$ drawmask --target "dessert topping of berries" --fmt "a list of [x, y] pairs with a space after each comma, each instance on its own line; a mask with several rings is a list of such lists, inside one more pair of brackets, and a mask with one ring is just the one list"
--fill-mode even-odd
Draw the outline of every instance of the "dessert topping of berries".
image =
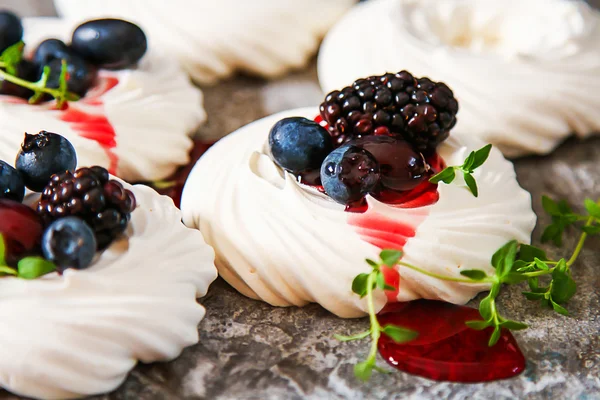
[[103, 250], [120, 234], [125, 231], [132, 211], [136, 208], [136, 200], [134, 195], [131, 191], [124, 188], [120, 182], [109, 179], [108, 170], [98, 166], [89, 168], [81, 168], [74, 172], [69, 171], [54, 175], [43, 191], [41, 198], [37, 206], [37, 211], [48, 225], [55, 220], [69, 216], [77, 216], [90, 225], [96, 236], [98, 248]]
[[376, 188], [380, 179], [380, 175], [379, 164], [372, 154], [366, 150], [348, 144], [337, 149], [330, 153], [323, 162], [321, 170], [321, 181], [324, 189], [327, 195], [337, 202], [344, 204], [349, 204], [357, 201]]
[[23, 29], [20, 18], [14, 14], [8, 11], [0, 11], [0, 53], [2, 52], [7, 48], [22, 40], [23, 34]]
[[0, 199], [7, 199], [20, 202], [24, 199], [25, 188], [22, 177], [18, 171], [6, 162], [0, 160]]
[[275, 124], [271, 130], [269, 136], [269, 143], [271, 154], [275, 162], [281, 167], [297, 175], [319, 170], [324, 159], [333, 149], [331, 138], [326, 129], [325, 129], [315, 122], [305, 118], [299, 117], [283, 118]]
[[402, 71], [394, 74], [389, 73], [355, 81], [351, 86], [329, 93], [320, 107], [320, 114], [328, 126], [329, 131], [338, 146], [350, 140], [370, 135], [385, 135], [403, 138], [411, 144], [416, 151], [432, 154], [438, 145], [448, 137], [450, 129], [455, 125], [458, 103], [448, 85], [431, 81], [429, 78], [416, 78], [407, 71]]
[[77, 217], [71, 216], [54, 221], [48, 226], [42, 237], [42, 251], [45, 258], [54, 263], [59, 271], [69, 268], [78, 269], [84, 269], [90, 265], [95, 255], [97, 248], [96, 238], [91, 228], [81, 219]]
[[41, 131], [35, 135], [25, 134], [25, 138], [20, 151], [17, 156], [15, 166], [22, 176], [25, 184], [31, 191], [41, 192], [46, 185], [51, 180], [52, 175], [75, 169], [77, 162], [76, 151], [70, 142], [62, 136], [55, 133], [45, 131]]

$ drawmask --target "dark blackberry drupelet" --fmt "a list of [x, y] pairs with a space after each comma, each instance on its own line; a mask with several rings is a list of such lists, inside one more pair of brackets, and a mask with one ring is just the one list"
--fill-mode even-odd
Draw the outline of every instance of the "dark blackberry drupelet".
[[436, 147], [449, 136], [449, 131], [455, 124], [459, 105], [447, 84], [434, 82], [427, 78], [416, 78], [406, 71], [356, 80], [351, 86], [329, 93], [320, 107], [320, 114], [329, 127], [329, 131], [338, 147], [350, 140], [370, 135], [378, 135], [399, 136], [410, 143], [417, 151], [429, 154], [435, 151]]
[[61, 174], [54, 175], [42, 193], [41, 199], [37, 206], [37, 211], [43, 219], [46, 224], [63, 217], [70, 216], [77, 216], [89, 224], [96, 236], [99, 249], [104, 249], [120, 234], [126, 229], [131, 213], [136, 208], [136, 200], [134, 195], [131, 191], [124, 188], [120, 182], [109, 179], [108, 171], [101, 167], [95, 166], [90, 168], [81, 168], [73, 172], [68, 171]]

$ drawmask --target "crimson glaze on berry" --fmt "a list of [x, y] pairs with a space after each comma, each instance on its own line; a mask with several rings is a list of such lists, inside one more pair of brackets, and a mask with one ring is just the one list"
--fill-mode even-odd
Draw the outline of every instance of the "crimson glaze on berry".
[[400, 137], [412, 144], [416, 151], [432, 154], [436, 147], [448, 137], [450, 129], [455, 125], [458, 104], [451, 90], [443, 83], [436, 83], [427, 78], [414, 78], [407, 70], [395, 74], [389, 73], [355, 81], [351, 86], [329, 93], [320, 107], [320, 114], [329, 126], [329, 130], [337, 145], [341, 145], [352, 139], [370, 135], [384, 135]]
[[275, 162], [281, 167], [295, 174], [299, 174], [319, 170], [324, 159], [333, 149], [331, 138], [327, 131], [322, 126], [311, 120], [300, 117], [290, 117], [278, 121], [272, 128], [269, 134], [269, 143], [271, 154]]
[[124, 188], [120, 182], [109, 179], [108, 171], [101, 167], [96, 166], [89, 168], [81, 168], [74, 172], [65, 172], [61, 174], [54, 175], [43, 191], [41, 198], [37, 205], [37, 211], [47, 225], [55, 220], [68, 216], [77, 216], [86, 222], [92, 229], [96, 236], [98, 249], [104, 249], [119, 235], [124, 232], [131, 217], [131, 212], [136, 208], [136, 200], [134, 195], [131, 191]]
[[83, 220], [77, 217], [71, 216], [56, 220], [49, 225], [42, 236], [42, 252], [45, 258], [54, 263], [59, 271], [63, 271], [68, 268], [79, 269], [87, 268], [91, 264], [97, 249], [96, 239], [92, 230]]
[[38, 251], [43, 230], [43, 225], [41, 220], [34, 210], [27, 206], [18, 202], [6, 199], [0, 199], [0, 233], [4, 240], [6, 247], [6, 260], [9, 265], [15, 265], [20, 258], [24, 256], [33, 254]]
[[24, 199], [25, 187], [21, 175], [17, 170], [7, 163], [0, 160], [0, 199], [7, 199], [20, 202]]
[[23, 34], [23, 29], [22, 24], [20, 18], [13, 13], [9, 11], [4, 10], [0, 12], [0, 53], [12, 45], [22, 40]]
[[25, 184], [31, 191], [41, 192], [49, 181], [52, 175], [75, 169], [77, 163], [77, 159], [75, 150], [71, 143], [64, 137], [55, 133], [45, 131], [41, 131], [35, 135], [25, 134], [25, 138], [16, 159], [16, 168], [22, 175]]
[[135, 65], [143, 56], [147, 49], [147, 38], [140, 27], [130, 22], [118, 19], [99, 19], [86, 22], [78, 26], [74, 32], [72, 38], [71, 47], [85, 59], [100, 68], [113, 69], [123, 69]]
[[404, 140], [387, 136], [365, 136], [361, 138], [353, 140], [348, 144], [367, 150], [377, 161], [379, 165], [380, 177], [380, 185], [382, 190], [403, 191], [412, 190], [427, 178], [429, 167], [421, 153], [414, 151], [411, 145]]
[[[86, 61], [82, 58], [74, 54], [72, 54], [63, 59], [67, 62], [67, 89], [71, 92], [83, 97], [94, 84], [97, 77], [97, 71], [96, 67]], [[48, 62], [47, 66], [50, 67], [50, 74], [46, 86], [54, 89], [59, 88], [61, 70], [62, 68], [62, 59], [55, 58]]]
[[372, 154], [365, 150], [355, 146], [349, 145], [345, 145], [335, 150], [328, 155], [322, 164], [321, 171], [321, 181], [326, 194], [338, 203], [347, 204], [360, 200], [367, 194], [376, 188], [380, 179], [380, 175], [379, 164]]

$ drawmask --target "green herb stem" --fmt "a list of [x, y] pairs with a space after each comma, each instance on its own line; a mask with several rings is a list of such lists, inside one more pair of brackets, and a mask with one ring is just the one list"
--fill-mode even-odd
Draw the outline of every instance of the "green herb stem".
[[398, 264], [430, 277], [446, 281], [462, 283], [476, 284], [485, 283], [489, 283], [493, 281], [488, 278], [480, 281], [475, 281], [471, 279], [467, 278], [460, 278], [452, 277], [434, 273], [428, 271], [403, 261], [399, 261]]
[[46, 93], [50, 95], [55, 98], [59, 98], [64, 95], [59, 89], [54, 89], [40, 86], [35, 83], [27, 81], [16, 76], [10, 74], [0, 69], [0, 78], [7, 81], [26, 88], [31, 90], [35, 92], [41, 92]]
[[379, 323], [377, 318], [373, 296], [373, 286], [374, 288], [376, 273], [370, 273], [367, 282], [367, 295], [366, 293], [371, 329], [371, 348], [366, 361], [373, 364], [375, 363], [378, 347], [378, 343], [381, 333], [381, 327]]
[[[571, 267], [574, 262], [575, 262], [579, 255], [582, 250], [588, 235], [586, 232], [582, 232], [578, 242], [574, 251], [571, 257], [567, 262], [567, 267]], [[591, 226], [596, 219], [595, 217], [590, 215], [586, 220], [585, 226]], [[600, 199], [598, 199], [596, 204], [600, 205]]]

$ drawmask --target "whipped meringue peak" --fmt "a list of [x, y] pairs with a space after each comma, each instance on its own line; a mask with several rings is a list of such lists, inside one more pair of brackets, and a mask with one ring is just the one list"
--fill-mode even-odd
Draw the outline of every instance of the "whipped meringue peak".
[[60, 15], [74, 19], [105, 17], [118, 17], [136, 22], [145, 30], [151, 43], [179, 60], [194, 80], [203, 83], [213, 83], [240, 71], [269, 78], [279, 76], [292, 69], [304, 66], [316, 51], [321, 40], [328, 30], [357, 0], [223, 0], [216, 2], [209, 0], [173, 0], [166, 2], [162, 0], [105, 0], [92, 2], [76, 0], [56, 0], [55, 5]]
[[[403, 260], [435, 274], [459, 277], [462, 269], [482, 269], [491, 273], [490, 259], [493, 253], [512, 238], [528, 244], [536, 219], [531, 207], [531, 197], [517, 182], [512, 164], [504, 159], [499, 150], [493, 149], [487, 162], [475, 172], [480, 192], [477, 199], [462, 185], [438, 185], [435, 195], [421, 201], [388, 204], [366, 195], [367, 210], [348, 212], [344, 204], [337, 203], [316, 188], [302, 184], [290, 173], [279, 168], [270, 156], [267, 141], [271, 127], [282, 118], [295, 116], [313, 119], [318, 115], [318, 108], [303, 108], [279, 113], [251, 123], [219, 141], [197, 162], [186, 183], [181, 202], [184, 224], [199, 229], [216, 252], [216, 264], [221, 276], [244, 295], [278, 306], [301, 306], [314, 301], [340, 317], [364, 316], [367, 304], [352, 292], [352, 281], [356, 275], [371, 270], [364, 258], [375, 259], [383, 248], [404, 250]], [[455, 303], [464, 303], [488, 286], [484, 284], [467, 284], [437, 280], [408, 269], [396, 268], [399, 275], [399, 289], [387, 301], [407, 301], [420, 298], [437, 299]], [[451, 134], [438, 148], [438, 155], [446, 165], [460, 165], [470, 151], [481, 148], [482, 143], [471, 136]], [[377, 292], [376, 304], [380, 308], [386, 303], [386, 295]]]
[[[509, 0], [501, 2], [470, 0], [379, 0], [358, 5], [332, 28], [324, 41], [319, 54], [318, 69], [321, 86], [327, 92], [343, 87], [358, 76], [368, 76], [406, 69], [420, 76], [430, 76], [445, 82], [454, 92], [461, 106], [454, 132], [475, 136], [496, 146], [507, 156], [549, 153], [570, 135], [575, 134], [581, 137], [600, 132], [600, 115], [593, 111], [600, 108], [600, 14], [583, 1], [557, 0]], [[358, 23], [363, 25], [378, 24], [378, 36], [373, 38], [353, 29]]]

